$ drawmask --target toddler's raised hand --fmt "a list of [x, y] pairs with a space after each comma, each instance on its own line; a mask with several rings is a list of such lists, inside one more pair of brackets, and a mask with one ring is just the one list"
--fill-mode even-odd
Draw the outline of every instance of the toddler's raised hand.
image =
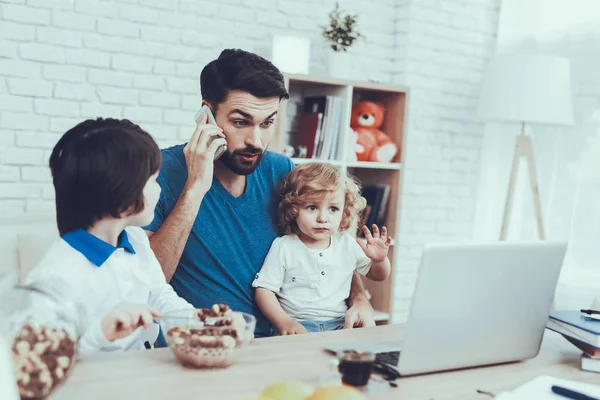
[[356, 242], [360, 245], [364, 252], [371, 260], [376, 262], [385, 260], [387, 256], [389, 248], [392, 238], [387, 235], [387, 229], [384, 225], [381, 229], [381, 233], [376, 223], [372, 225], [373, 233], [372, 235], [367, 226], [363, 225], [362, 229], [365, 235], [366, 242], [358, 238]]

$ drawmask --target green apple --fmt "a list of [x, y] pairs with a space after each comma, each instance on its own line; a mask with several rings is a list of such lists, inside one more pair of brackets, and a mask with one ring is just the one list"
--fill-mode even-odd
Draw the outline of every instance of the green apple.
[[362, 393], [355, 389], [351, 387], [343, 385], [333, 385], [331, 386], [326, 386], [320, 387], [315, 390], [310, 397], [309, 397], [304, 400], [366, 400], [366, 397]]
[[312, 394], [313, 390], [312, 387], [302, 382], [293, 380], [287, 380], [285, 381], [280, 381], [265, 387], [261, 393], [261, 396], [273, 400], [303, 400], [307, 397]]

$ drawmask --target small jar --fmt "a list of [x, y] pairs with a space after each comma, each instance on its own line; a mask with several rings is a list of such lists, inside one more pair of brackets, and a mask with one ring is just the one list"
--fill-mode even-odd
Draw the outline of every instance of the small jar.
[[32, 286], [15, 286], [8, 293], [6, 316], [6, 334], [11, 347], [14, 365], [14, 372], [19, 392], [22, 399], [45, 398], [67, 379], [68, 375], [76, 361], [78, 341], [82, 333], [81, 313], [75, 304], [61, 300], [42, 290]]
[[375, 353], [365, 352], [342, 351], [337, 353], [338, 361], [338, 370], [341, 375], [342, 383], [356, 387], [363, 387], [367, 385], [372, 373], [375, 360]]

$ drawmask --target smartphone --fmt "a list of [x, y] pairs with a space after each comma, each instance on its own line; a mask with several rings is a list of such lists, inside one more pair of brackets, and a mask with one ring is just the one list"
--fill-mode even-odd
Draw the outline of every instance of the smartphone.
[[[203, 105], [200, 109], [196, 114], [194, 119], [197, 125], [204, 114], [207, 114], [208, 118], [207, 119], [207, 123], [217, 126], [215, 118], [211, 110], [207, 105]], [[218, 147], [215, 153], [214, 160], [218, 159], [227, 149], [227, 145], [222, 145]], [[211, 145], [212, 141], [220, 136], [212, 136], [208, 141], [207, 146]]]

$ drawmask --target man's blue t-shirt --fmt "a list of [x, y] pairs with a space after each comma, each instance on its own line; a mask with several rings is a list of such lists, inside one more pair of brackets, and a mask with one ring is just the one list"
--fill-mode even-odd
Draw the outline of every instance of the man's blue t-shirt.
[[[247, 177], [245, 192], [237, 198], [232, 196], [216, 178], [203, 200], [178, 266], [170, 283], [178, 294], [196, 307], [209, 307], [216, 303], [228, 304], [233, 310], [254, 314], [257, 319], [256, 337], [269, 335], [270, 324], [256, 306], [252, 282], [260, 269], [273, 241], [278, 235], [276, 224], [276, 212], [279, 200], [279, 188], [284, 179], [294, 166], [290, 159], [283, 155], [266, 151], [256, 170]], [[168, 216], [178, 199], [187, 180], [187, 166], [183, 152], [184, 144], [162, 150], [163, 162], [158, 179], [162, 192], [156, 208], [154, 221], [146, 229], [150, 231], [157, 231]]]

